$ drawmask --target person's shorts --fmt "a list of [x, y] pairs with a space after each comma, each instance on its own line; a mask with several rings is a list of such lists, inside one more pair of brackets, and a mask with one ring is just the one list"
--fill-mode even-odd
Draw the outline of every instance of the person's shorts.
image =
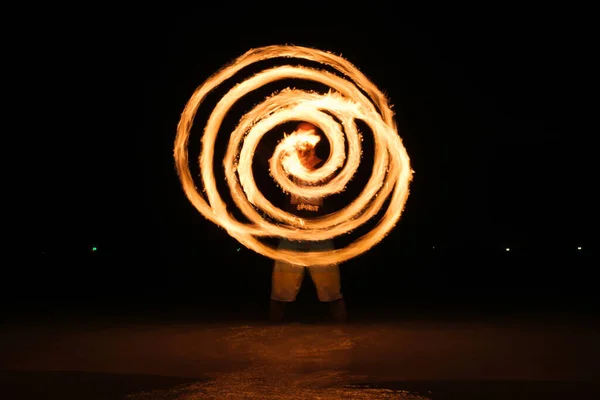
[[[330, 302], [342, 298], [340, 276], [338, 265], [323, 266], [315, 267], [307, 267], [299, 266], [280, 261], [276, 261], [274, 266], [272, 278], [272, 288], [271, 299], [284, 302], [291, 302], [295, 300], [300, 289], [303, 281], [305, 269], [308, 268], [309, 271], [316, 288], [319, 300], [323, 302]], [[279, 247], [281, 249], [294, 250], [298, 251], [333, 250], [334, 246], [332, 241], [312, 242], [296, 242], [281, 240]]]

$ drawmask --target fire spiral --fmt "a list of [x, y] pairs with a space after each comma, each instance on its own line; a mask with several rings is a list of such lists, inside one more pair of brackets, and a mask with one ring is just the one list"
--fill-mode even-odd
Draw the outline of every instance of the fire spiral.
[[[405, 206], [413, 173], [409, 157], [398, 133], [387, 98], [354, 66], [342, 57], [320, 50], [304, 47], [274, 45], [250, 50], [212, 76], [196, 89], [185, 107], [178, 125], [174, 149], [176, 168], [187, 198], [204, 217], [223, 228], [243, 245], [264, 256], [302, 266], [315, 266], [342, 263], [367, 251], [382, 240], [398, 222]], [[276, 207], [257, 189], [251, 166], [255, 151], [262, 136], [278, 125], [290, 121], [306, 121], [321, 128], [330, 144], [330, 155], [322, 167], [313, 172], [284, 165], [284, 154], [289, 154], [291, 135], [279, 143], [270, 162], [271, 175], [285, 192], [306, 197], [323, 197], [343, 190], [356, 171], [361, 159], [361, 138], [355, 123], [356, 119], [364, 121], [374, 133], [374, 161], [370, 179], [357, 197], [342, 209], [319, 218], [300, 218]], [[227, 112], [238, 99], [268, 83], [291, 78], [318, 82], [331, 88], [327, 95], [294, 89], [286, 89], [267, 98], [242, 117], [231, 135], [223, 164], [226, 179], [234, 201], [251, 223], [240, 222], [231, 215], [217, 190], [213, 169], [215, 143], [219, 129]], [[333, 68], [344, 76], [321, 69], [286, 64], [264, 70], [236, 85], [219, 100], [207, 121], [202, 139], [202, 149], [199, 159], [202, 182], [207, 200], [198, 192], [189, 168], [187, 147], [194, 119], [200, 105], [211, 91], [244, 68], [254, 63], [272, 58], [292, 58], [308, 60]], [[343, 248], [328, 251], [306, 252], [274, 248], [262, 242], [258, 238], [277, 237], [293, 240], [312, 241], [326, 240], [350, 232], [375, 216], [389, 197], [390, 202], [384, 214], [373, 229]], [[298, 186], [289, 178], [288, 173], [310, 182], [319, 182], [332, 175], [338, 173], [325, 183], [312, 186]], [[258, 210], [270, 216], [276, 223], [266, 220]]]

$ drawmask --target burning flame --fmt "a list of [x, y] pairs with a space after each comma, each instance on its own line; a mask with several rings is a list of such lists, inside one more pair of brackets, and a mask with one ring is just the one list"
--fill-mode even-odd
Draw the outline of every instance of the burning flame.
[[[178, 125], [174, 154], [177, 170], [185, 193], [189, 200], [202, 215], [225, 230], [246, 247], [264, 256], [298, 265], [313, 266], [341, 263], [364, 253], [382, 240], [398, 222], [405, 206], [413, 173], [408, 155], [398, 134], [391, 109], [385, 96], [355, 67], [343, 58], [324, 51], [304, 47], [275, 45], [250, 50], [212, 76], [196, 89], [185, 107]], [[372, 174], [367, 184], [355, 200], [337, 212], [315, 219], [303, 219], [275, 207], [257, 188], [251, 166], [255, 151], [262, 136], [276, 126], [288, 121], [306, 121], [322, 129], [331, 146], [331, 154], [322, 167], [309, 171], [300, 164], [297, 154], [298, 146], [315, 145], [320, 138], [312, 132], [300, 129], [287, 136], [278, 144], [270, 161], [270, 173], [284, 192], [306, 197], [321, 197], [341, 192], [357, 170], [361, 156], [361, 140], [354, 119], [365, 121], [373, 131], [375, 147]], [[244, 95], [268, 83], [288, 78], [311, 80], [326, 85], [332, 89], [326, 94], [286, 89], [266, 99], [242, 117], [232, 133], [223, 163], [226, 177], [234, 202], [252, 223], [240, 223], [229, 213], [217, 190], [213, 169], [214, 145], [219, 128], [230, 107]], [[235, 86], [219, 100], [207, 122], [202, 139], [202, 152], [199, 159], [202, 180], [208, 201], [197, 191], [189, 167], [187, 146], [196, 111], [209, 92], [247, 66], [259, 61], [280, 57], [305, 59], [333, 67], [350, 79], [345, 79], [328, 71], [300, 66], [283, 65], [262, 71]], [[344, 248], [329, 251], [307, 252], [277, 249], [259, 241], [260, 237], [278, 237], [292, 240], [315, 241], [329, 239], [352, 231], [376, 215], [386, 199], [391, 196], [390, 204], [376, 227]], [[289, 173], [307, 182], [320, 183], [339, 170], [338, 174], [326, 183], [300, 187], [290, 179]], [[279, 222], [275, 223], [263, 219], [257, 208]], [[347, 155], [345, 151], [345, 139], [348, 143]], [[341, 123], [337, 122], [330, 114], [334, 115]]]
[[309, 179], [309, 172], [303, 165], [299, 155], [299, 151], [307, 150], [315, 147], [320, 140], [320, 138], [314, 131], [298, 130], [283, 139], [279, 145], [282, 148], [275, 153], [281, 156], [281, 164], [284, 170], [287, 174], [295, 176], [301, 179]]

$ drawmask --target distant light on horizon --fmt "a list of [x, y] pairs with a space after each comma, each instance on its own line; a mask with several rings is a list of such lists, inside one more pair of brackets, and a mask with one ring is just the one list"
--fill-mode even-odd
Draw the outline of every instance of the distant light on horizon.
[[[99, 251], [97, 246], [91, 246], [93, 247], [89, 248], [91, 251], [92, 252], [97, 252]], [[579, 251], [583, 251], [583, 246], [576, 246], [576, 250]], [[509, 247], [505, 247], [504, 250], [506, 252], [510, 252], [513, 250]], [[242, 248], [243, 247], [236, 247], [235, 250], [237, 252], [241, 252]], [[435, 250], [437, 246], [433, 245], [432, 244], [431, 249]], [[42, 254], [43, 254], [47, 253], [44, 251], [39, 252]]]

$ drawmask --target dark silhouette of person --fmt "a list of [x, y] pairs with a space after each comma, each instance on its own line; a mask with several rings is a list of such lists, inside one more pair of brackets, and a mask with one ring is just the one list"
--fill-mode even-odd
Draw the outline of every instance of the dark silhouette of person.
[[[281, 321], [284, 317], [286, 304], [295, 301], [303, 281], [305, 270], [308, 269], [318, 295], [319, 301], [328, 303], [334, 322], [347, 322], [347, 312], [345, 302], [341, 290], [340, 273], [338, 264], [314, 267], [295, 265], [280, 261], [276, 261], [273, 268], [270, 307], [270, 320], [276, 322]], [[313, 218], [327, 214], [323, 198], [306, 198], [290, 195], [287, 201], [286, 208], [289, 212], [302, 218]], [[278, 248], [297, 251], [325, 251], [335, 249], [333, 240], [315, 241], [294, 241], [281, 239]], [[302, 142], [298, 144], [297, 151], [300, 160], [304, 167], [309, 170], [318, 169], [324, 162], [316, 155], [315, 146], [312, 142]], [[302, 121], [296, 126], [296, 131], [311, 135], [318, 135], [316, 126]], [[293, 177], [294, 182], [305, 186], [309, 184]]]

